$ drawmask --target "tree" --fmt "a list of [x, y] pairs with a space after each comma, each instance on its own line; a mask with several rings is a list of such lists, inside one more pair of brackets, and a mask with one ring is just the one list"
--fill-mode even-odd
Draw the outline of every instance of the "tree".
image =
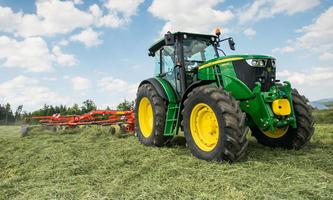
[[15, 112], [15, 117], [14, 115], [15, 121], [16, 122], [18, 122], [21, 118], [21, 114], [23, 107], [23, 105], [19, 105]]
[[81, 111], [78, 104], [75, 103], [73, 106], [68, 108], [67, 114], [74, 115], [80, 115], [81, 113]]
[[0, 122], [2, 123], [5, 117], [5, 110], [4, 105], [3, 107], [0, 103]]
[[82, 113], [86, 113], [92, 111], [92, 110], [96, 110], [97, 108], [94, 102], [93, 101], [88, 99], [89, 100], [87, 100], [83, 102], [83, 106], [81, 107], [82, 111]]
[[5, 117], [5, 123], [8, 124], [8, 122], [12, 122], [14, 118], [14, 116], [11, 109], [11, 106], [8, 102], [5, 106], [5, 114], [6, 112]]
[[133, 110], [134, 108], [134, 101], [127, 101], [125, 98], [124, 101], [119, 104], [118, 103], [117, 110], [123, 110], [121, 111], [128, 110]]
[[11, 106], [8, 102], [7, 104], [1, 105], [0, 103], [0, 123], [5, 124], [11, 123], [15, 121], [15, 117], [12, 111]]
[[49, 115], [48, 109], [49, 111], [49, 105], [45, 104], [44, 104], [43, 108], [41, 110], [42, 115], [46, 116]]

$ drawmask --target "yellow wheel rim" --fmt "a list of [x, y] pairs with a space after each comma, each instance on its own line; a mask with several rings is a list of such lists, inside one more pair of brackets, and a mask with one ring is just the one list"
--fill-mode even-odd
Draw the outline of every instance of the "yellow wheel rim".
[[190, 117], [190, 128], [192, 136], [196, 145], [202, 150], [208, 152], [213, 150], [216, 146], [218, 142], [219, 134], [218, 120], [214, 112], [211, 107], [206, 104], [202, 103], [199, 103], [192, 109]]
[[273, 131], [262, 131], [265, 135], [271, 138], [280, 138], [286, 134], [288, 130], [289, 126], [285, 126], [287, 127], [279, 128], [275, 128], [275, 129], [274, 133]]
[[147, 138], [151, 136], [153, 130], [153, 126], [154, 116], [152, 106], [149, 99], [147, 97], [143, 97], [140, 102], [138, 110], [139, 124], [142, 135]]

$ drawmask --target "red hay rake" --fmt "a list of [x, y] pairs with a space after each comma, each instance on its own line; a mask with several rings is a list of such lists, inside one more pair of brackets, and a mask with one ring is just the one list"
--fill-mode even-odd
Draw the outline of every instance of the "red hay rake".
[[134, 112], [133, 110], [129, 111], [107, 110], [95, 110], [88, 113], [81, 115], [68, 115], [62, 116], [59, 114], [55, 114], [51, 116], [40, 116], [32, 117], [32, 119], [39, 120], [39, 123], [51, 127], [64, 127], [73, 128], [78, 126], [87, 125], [98, 125], [105, 126], [118, 125], [124, 130], [126, 134], [134, 134], [134, 122], [135, 124]]

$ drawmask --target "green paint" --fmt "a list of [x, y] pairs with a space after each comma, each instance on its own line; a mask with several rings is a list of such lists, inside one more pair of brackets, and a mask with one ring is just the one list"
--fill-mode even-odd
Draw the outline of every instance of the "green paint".
[[[218, 87], [222, 87], [232, 95], [236, 100], [240, 101], [240, 109], [248, 114], [247, 121], [248, 126], [257, 126], [264, 131], [268, 131], [269, 130], [274, 131], [276, 127], [281, 127], [289, 125], [295, 128], [296, 126], [296, 120], [294, 110], [292, 104], [291, 87], [289, 82], [286, 82], [282, 85], [274, 85], [267, 92], [262, 91], [260, 82], [256, 82], [256, 86], [252, 90], [244, 83], [238, 79], [233, 64], [233, 59], [243, 60], [244, 59], [276, 59], [270, 56], [260, 55], [234, 55], [230, 56], [226, 56], [213, 59], [201, 64], [198, 69], [196, 76], [198, 80], [207, 80], [212, 82], [209, 83]], [[166, 121], [164, 133], [165, 136], [173, 136], [178, 134], [179, 126], [179, 120], [181, 116], [180, 103], [180, 95], [172, 87], [168, 81], [160, 77], [156, 77], [163, 87], [168, 97], [168, 104]], [[277, 99], [282, 99], [287, 98], [290, 102], [292, 113], [288, 116], [276, 116], [273, 112], [271, 106], [273, 101]]]
[[179, 113], [180, 115], [179, 108], [179, 104], [176, 92], [174, 90], [168, 81], [158, 77], [155, 77], [156, 81], [157, 79], [164, 89], [168, 98], [168, 102], [166, 118], [164, 133], [165, 136], [171, 136], [176, 135], [178, 134], [179, 118]]
[[[261, 84], [257, 82], [255, 87], [253, 91], [255, 98], [243, 101], [240, 102], [240, 106], [243, 111], [249, 114], [250, 118], [248, 120], [248, 125], [251, 126], [256, 125], [261, 129], [265, 131], [269, 130], [274, 131], [276, 127], [282, 127], [288, 125], [292, 125], [290, 126], [296, 127], [296, 122], [295, 115], [293, 111], [292, 101], [291, 96], [291, 89], [287, 82], [282, 87], [272, 86], [268, 92], [262, 92], [260, 88]], [[290, 116], [282, 117], [275, 116], [272, 111], [271, 105], [274, 100], [279, 99], [286, 98], [283, 96], [288, 96], [288, 98], [291, 103], [292, 112]]]
[[154, 77], [162, 86], [168, 98], [168, 102], [171, 103], [178, 103], [178, 100], [176, 92], [175, 92], [170, 83], [166, 80], [159, 77]]
[[[261, 85], [258, 81], [255, 88], [251, 91], [242, 81], [237, 78], [232, 61], [228, 62], [223, 62], [219, 64], [203, 68], [198, 73], [199, 80], [209, 80], [216, 81], [215, 85], [219, 86], [222, 85], [226, 91], [230, 92], [235, 99], [239, 100], [241, 109], [248, 114], [248, 125], [252, 126], [256, 125], [263, 130], [269, 130], [274, 131], [275, 127], [282, 127], [288, 125], [290, 125], [296, 129], [296, 120], [292, 104], [291, 87], [289, 82], [285, 82], [283, 86], [272, 86], [269, 91], [265, 92], [261, 91]], [[292, 111], [289, 117], [276, 117], [272, 111], [271, 105], [274, 100], [279, 99], [286, 98], [290, 101]], [[272, 59], [273, 57], [261, 55], [234, 55], [215, 59], [202, 64], [203, 65], [225, 59], [240, 57], [244, 59]], [[222, 74], [222, 84], [218, 77]], [[216, 71], [216, 66], [219, 66], [220, 72]]]

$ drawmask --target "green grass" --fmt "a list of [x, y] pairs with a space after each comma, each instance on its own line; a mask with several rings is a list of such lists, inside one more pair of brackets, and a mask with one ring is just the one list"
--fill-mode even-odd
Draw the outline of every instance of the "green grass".
[[315, 110], [313, 111], [313, 115], [315, 119], [316, 123], [322, 123], [329, 124], [333, 124], [333, 108], [329, 108], [331, 109], [323, 110]]
[[290, 151], [279, 149], [272, 149], [259, 145], [251, 138], [247, 159], [235, 164], [207, 162], [194, 158], [186, 147], [180, 146], [157, 148], [141, 146], [135, 137], [118, 138], [108, 135], [106, 128], [87, 128], [74, 131], [65, 131], [55, 134], [46, 130], [34, 129], [28, 137], [20, 138], [19, 126], [0, 126], [0, 199], [146, 199], [333, 199], [333, 125], [317, 125], [315, 134], [310, 144], [300, 151]]

